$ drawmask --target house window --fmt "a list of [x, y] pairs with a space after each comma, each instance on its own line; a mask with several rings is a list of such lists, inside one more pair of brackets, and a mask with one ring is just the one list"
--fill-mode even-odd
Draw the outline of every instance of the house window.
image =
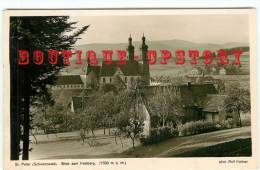
[[110, 76], [109, 80], [110, 84], [112, 82], [112, 78]]
[[127, 83], [127, 77], [125, 77], [125, 83]]
[[104, 78], [103, 78], [103, 82], [104, 84], [106, 79]]

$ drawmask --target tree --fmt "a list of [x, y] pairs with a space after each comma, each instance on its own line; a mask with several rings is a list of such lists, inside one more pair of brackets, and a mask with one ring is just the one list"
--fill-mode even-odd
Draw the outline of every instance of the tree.
[[117, 101], [118, 96], [113, 92], [109, 92], [100, 96], [98, 100], [97, 99], [98, 106], [97, 106], [99, 114], [103, 116], [102, 117], [100, 120], [104, 119], [103, 120], [104, 132], [105, 135], [105, 129], [108, 125], [109, 134], [110, 136], [111, 132], [111, 127], [114, 123], [115, 118], [116, 116], [120, 111], [120, 105], [118, 105], [118, 99]]
[[[46, 133], [46, 130], [44, 124], [46, 120], [47, 114], [48, 105], [49, 106], [53, 106], [55, 101], [53, 99], [50, 93], [45, 93], [41, 95], [33, 96], [31, 98], [30, 109], [31, 123], [30, 127], [33, 128], [41, 128], [45, 131], [43, 132]], [[41, 113], [43, 114], [38, 114]]]
[[[83, 144], [88, 137], [90, 131], [92, 133], [92, 137], [96, 138], [95, 137], [95, 135], [94, 131], [96, 127], [97, 129], [98, 123], [98, 114], [96, 114], [96, 107], [94, 106], [89, 106], [88, 108], [83, 111], [83, 113], [79, 114], [79, 116], [77, 122], [75, 122], [76, 124], [79, 123], [80, 132], [80, 136], [82, 140]], [[91, 144], [90, 145], [91, 147]]]
[[241, 114], [240, 116], [241, 112], [245, 112], [250, 111], [250, 94], [249, 90], [237, 87], [238, 86], [231, 86], [231, 87], [227, 92], [227, 97], [224, 102], [225, 104], [225, 111], [228, 113], [237, 113], [239, 120], [239, 124], [242, 128]]
[[[10, 58], [9, 56], [10, 63], [10, 67], [11, 101], [10, 105], [11, 119], [11, 160], [18, 160], [20, 151], [20, 137], [23, 141], [22, 150], [22, 159], [27, 160], [29, 159], [29, 141], [30, 119], [29, 107], [32, 102], [32, 96], [41, 95], [48, 93], [46, 85], [54, 83], [58, 71], [64, 66], [62, 58], [59, 55], [58, 65], [50, 65], [46, 59], [42, 65], [33, 65], [31, 57], [29, 65], [18, 65], [18, 50], [26, 50], [30, 52], [31, 55], [34, 50], [46, 51], [46, 49], [51, 49], [60, 50], [64, 49], [66, 50], [71, 48], [79, 38], [79, 36], [87, 30], [88, 26], [85, 26], [75, 31], [75, 26], [76, 22], [68, 22], [69, 16], [45, 16], [43, 17], [10, 17]], [[20, 132], [20, 126], [22, 126], [23, 132]], [[47, 54], [43, 55], [47, 57]]]
[[154, 95], [148, 99], [148, 104], [151, 111], [155, 113], [155, 115], [158, 115], [159, 119], [158, 126], [162, 125], [160, 126], [164, 127], [166, 124], [167, 120], [169, 120], [169, 118], [174, 117], [175, 119], [182, 115], [183, 110], [180, 97], [176, 90], [177, 89], [171, 89], [168, 87], [162, 87], [166, 89], [159, 88], [156, 90]]
[[130, 138], [131, 139], [133, 148], [135, 147], [135, 144], [136, 138], [140, 137], [141, 133], [143, 132], [143, 128], [144, 126], [143, 121], [139, 119], [136, 117], [132, 117], [129, 115], [125, 113], [123, 113], [121, 114], [120, 115], [117, 123], [117, 127], [121, 133], [123, 133], [125, 136]]
[[142, 93], [140, 93], [140, 90], [138, 86], [138, 82], [135, 83], [137, 84], [132, 84], [131, 90], [127, 90], [121, 91], [121, 93], [117, 96], [116, 105], [120, 106], [119, 110], [119, 114], [117, 114], [116, 119], [117, 134], [122, 135], [131, 139], [133, 147], [134, 149], [136, 139], [142, 134], [144, 127], [144, 121], [142, 116], [137, 112], [141, 111], [138, 108], [140, 105], [143, 99], [142, 98]]

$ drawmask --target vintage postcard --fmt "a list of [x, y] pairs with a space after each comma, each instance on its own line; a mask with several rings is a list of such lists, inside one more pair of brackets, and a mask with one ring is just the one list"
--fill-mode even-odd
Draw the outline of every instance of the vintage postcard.
[[256, 100], [256, 18], [255, 9], [105, 9], [71, 10], [8, 10], [4, 11], [4, 116], [4, 157], [5, 169], [101, 169], [145, 169], [149, 170], [170, 169], [256, 169], [258, 165], [258, 138]]

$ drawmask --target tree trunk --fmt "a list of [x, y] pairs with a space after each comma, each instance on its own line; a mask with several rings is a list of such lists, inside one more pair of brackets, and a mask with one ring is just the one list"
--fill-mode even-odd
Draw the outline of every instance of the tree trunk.
[[123, 142], [120, 136], [119, 137], [120, 141], [120, 142], [123, 149]]
[[11, 96], [10, 105], [10, 127], [10, 134], [11, 132], [10, 141], [10, 147], [11, 152], [10, 154], [11, 158], [9, 159], [14, 160], [19, 160], [19, 156], [20, 148], [19, 146], [20, 142], [20, 126], [19, 111], [19, 107], [17, 102], [19, 99], [17, 93], [17, 83], [16, 76], [14, 75], [16, 71], [11, 65], [10, 73], [11, 75], [11, 79], [10, 87], [11, 85], [10, 98]]
[[23, 152], [22, 159], [24, 160], [28, 160], [29, 158], [29, 139], [30, 123], [29, 106], [29, 97], [30, 96], [26, 95], [24, 97], [24, 115], [23, 130], [24, 130], [23, 133]]
[[110, 128], [111, 130], [110, 125], [110, 119], [109, 121], [109, 137], [111, 134]]
[[241, 118], [240, 111], [239, 108], [237, 113], [239, 118], [239, 123], [240, 127], [242, 127], [242, 123]]
[[116, 135], [115, 133], [114, 140], [115, 138], [115, 142], [117, 145], [117, 140]]
[[103, 122], [103, 132], [105, 136], [106, 130], [105, 132], [106, 129], [105, 122]]
[[162, 127], [166, 126], [165, 125], [165, 118], [163, 116], [163, 123]]
[[91, 131], [94, 138], [95, 136], [94, 129], [91, 129]]
[[10, 159], [13, 160], [19, 160], [20, 144], [20, 110], [19, 105], [20, 99], [18, 95], [18, 82], [19, 72], [17, 72], [18, 66], [16, 59], [16, 52], [17, 44], [16, 46], [17, 41], [11, 41], [10, 44], [10, 48], [9, 46], [10, 54], [10, 59], [9, 57], [10, 63], [10, 153]]
[[131, 141], [132, 139], [132, 145], [134, 149], [135, 147], [135, 137], [130, 135]]

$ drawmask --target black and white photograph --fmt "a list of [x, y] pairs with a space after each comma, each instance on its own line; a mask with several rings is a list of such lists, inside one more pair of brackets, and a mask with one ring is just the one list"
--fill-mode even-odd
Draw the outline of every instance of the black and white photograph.
[[8, 25], [8, 31], [9, 92], [10, 96], [6, 122], [9, 126], [9, 141], [5, 146], [10, 152], [8, 159], [12, 161], [23, 160], [55, 160], [125, 158], [214, 158], [248, 158], [255, 157], [253, 152], [252, 122], [256, 116], [254, 92], [255, 88], [252, 70], [252, 61], [255, 57], [255, 48], [252, 44], [252, 19], [253, 9], [226, 10], [226, 12], [215, 12], [214, 9], [200, 13], [196, 10], [190, 10], [176, 13], [174, 9], [170, 10], [144, 10], [123, 10], [113, 11], [107, 10], [78, 12], [46, 14], [39, 12], [35, 16], [30, 13], [21, 15], [12, 15], [12, 9], [7, 17]]

